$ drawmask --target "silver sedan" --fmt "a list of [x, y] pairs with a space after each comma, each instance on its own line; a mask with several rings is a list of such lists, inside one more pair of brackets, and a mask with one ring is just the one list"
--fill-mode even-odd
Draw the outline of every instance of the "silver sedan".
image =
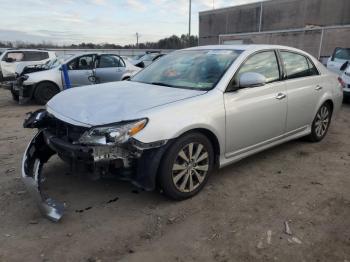
[[22, 175], [25, 183], [39, 204], [44, 215], [57, 222], [63, 214], [63, 205], [41, 195], [40, 186], [43, 167], [50, 157], [55, 154], [75, 168], [101, 176], [109, 174], [126, 179], [146, 190], [162, 189], [165, 195], [177, 200], [192, 197], [204, 187], [211, 172], [255, 153], [299, 137], [306, 137], [313, 142], [320, 142], [326, 135], [332, 119], [341, 106], [343, 91], [338, 79], [312, 56], [300, 50], [283, 46], [242, 45], [238, 46], [205, 46], [176, 51], [157, 61], [127, 81], [104, 84], [94, 87], [86, 87], [68, 90], [59, 94], [49, 101], [46, 109], [29, 115], [24, 124], [27, 128], [38, 128], [38, 132], [24, 153]]

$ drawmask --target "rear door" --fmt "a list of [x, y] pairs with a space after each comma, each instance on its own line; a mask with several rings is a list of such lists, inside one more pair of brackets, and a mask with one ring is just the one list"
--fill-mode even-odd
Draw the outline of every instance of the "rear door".
[[124, 61], [118, 56], [116, 55], [106, 54], [104, 54], [99, 56], [97, 63], [96, 70], [96, 74], [97, 80], [101, 83], [111, 82], [116, 81], [120, 81], [122, 78], [124, 74], [126, 69]]
[[90, 82], [90, 77], [93, 76], [93, 72], [95, 60], [95, 56], [94, 54], [90, 54], [88, 55], [83, 55], [76, 58], [67, 63], [68, 73], [68, 74], [72, 87], [75, 87], [92, 84], [91, 80]]
[[[21, 62], [24, 58], [24, 53], [20, 51], [9, 51], [11, 52], [6, 52], [8, 53], [4, 55], [1, 62], [1, 72], [2, 70], [3, 77], [10, 77], [15, 76], [16, 68], [19, 62]], [[10, 59], [14, 60], [12, 62], [8, 62], [5, 60]]]
[[284, 68], [284, 77], [287, 90], [288, 102], [288, 108], [286, 132], [300, 131], [310, 125], [314, 117], [316, 107], [323, 93], [324, 87], [324, 80], [313, 63], [310, 58], [301, 54], [294, 52], [281, 50], [280, 53]]
[[252, 72], [261, 74], [265, 76], [267, 80], [266, 85], [249, 88], [241, 88], [233, 92], [226, 92], [224, 95], [224, 100], [226, 112], [226, 157], [233, 157], [237, 155], [272, 142], [284, 133], [285, 129], [287, 110], [287, 103], [285, 86], [281, 79], [282, 75], [275, 50], [267, 50], [251, 55], [242, 65], [233, 78], [234, 85], [238, 85], [240, 75], [247, 72]]

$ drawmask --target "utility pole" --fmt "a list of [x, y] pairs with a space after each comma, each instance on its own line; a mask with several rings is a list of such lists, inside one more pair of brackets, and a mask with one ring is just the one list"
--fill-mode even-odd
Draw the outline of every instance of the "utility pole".
[[189, 0], [189, 38], [191, 35], [191, 2], [193, 1]]
[[215, 8], [214, 1], [216, 0], [214, 0], [212, 1], [213, 5], [213, 11]]
[[140, 36], [138, 32], [136, 32], [136, 46], [138, 49], [139, 42], [139, 38]]

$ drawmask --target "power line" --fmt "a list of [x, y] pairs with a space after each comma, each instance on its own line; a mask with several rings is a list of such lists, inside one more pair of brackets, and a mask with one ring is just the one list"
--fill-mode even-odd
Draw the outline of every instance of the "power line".
[[189, 36], [191, 36], [191, 6], [192, 2], [193, 1], [189, 0]]

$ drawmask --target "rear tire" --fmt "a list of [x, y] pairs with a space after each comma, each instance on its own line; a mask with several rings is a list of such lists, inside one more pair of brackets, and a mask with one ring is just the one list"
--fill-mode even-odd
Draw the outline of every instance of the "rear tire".
[[332, 115], [332, 111], [330, 103], [326, 102], [319, 109], [313, 121], [311, 129], [311, 133], [307, 138], [312, 142], [318, 142], [322, 140], [326, 135], [328, 131], [331, 121]]
[[55, 85], [52, 83], [48, 82], [45, 82], [38, 84], [35, 90], [34, 96], [35, 102], [41, 105], [45, 105], [50, 99], [58, 93], [59, 93], [59, 88]]
[[162, 160], [159, 172], [159, 177], [160, 185], [166, 196], [176, 200], [181, 200], [189, 198], [197, 194], [205, 185], [214, 166], [214, 152], [213, 147], [209, 139], [205, 135], [196, 132], [187, 134], [178, 138], [169, 148]]

